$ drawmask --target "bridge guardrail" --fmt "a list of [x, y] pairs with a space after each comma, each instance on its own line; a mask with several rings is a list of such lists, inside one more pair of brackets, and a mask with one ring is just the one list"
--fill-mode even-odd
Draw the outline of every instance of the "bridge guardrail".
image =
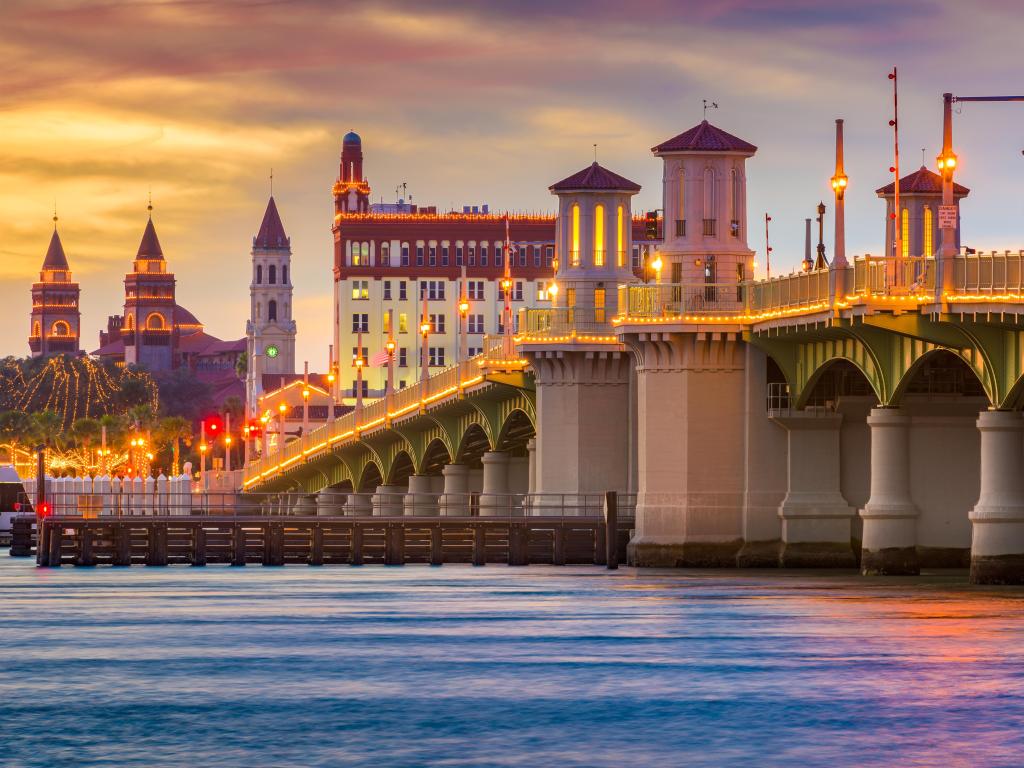
[[1024, 251], [1010, 252], [967, 253], [964, 249], [954, 260], [954, 293], [993, 295], [1010, 293], [1017, 294], [1024, 292]]
[[764, 280], [747, 283], [748, 307], [752, 315], [771, 311], [807, 307], [829, 301], [830, 293], [830, 268], [781, 275]]
[[524, 340], [558, 337], [589, 336], [610, 336], [612, 332], [612, 310], [603, 307], [583, 306], [566, 307], [524, 308], [519, 310], [519, 325], [517, 339]]
[[920, 256], [902, 257], [874, 256], [867, 254], [854, 258], [854, 276], [853, 293], [860, 295], [902, 295], [928, 293], [934, 293], [936, 284], [936, 262], [934, 258]]
[[698, 317], [704, 315], [741, 315], [745, 313], [748, 283], [705, 283], [683, 283], [627, 284], [619, 286], [619, 307], [623, 322], [627, 322], [630, 317], [644, 319]]

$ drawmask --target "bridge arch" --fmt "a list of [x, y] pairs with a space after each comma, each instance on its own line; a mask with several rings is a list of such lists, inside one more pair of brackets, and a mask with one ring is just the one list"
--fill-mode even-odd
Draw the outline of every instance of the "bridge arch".
[[407, 485], [409, 476], [415, 474], [415, 464], [412, 456], [409, 450], [403, 449], [397, 452], [393, 457], [387, 472], [385, 485]]
[[478, 423], [474, 422], [469, 424], [459, 437], [454, 463], [463, 464], [477, 464], [484, 453], [493, 450], [493, 445], [483, 426]]
[[381, 469], [376, 460], [370, 460], [365, 463], [362, 469], [356, 489], [360, 493], [372, 493], [376, 491], [377, 487], [384, 484], [383, 477]]
[[536, 430], [534, 422], [529, 413], [517, 407], [506, 415], [500, 429], [496, 443], [496, 450], [504, 450], [525, 445], [528, 440], [536, 436]]
[[452, 458], [449, 449], [444, 440], [439, 437], [430, 441], [426, 447], [420, 463], [418, 474], [425, 475], [440, 475], [444, 465], [452, 463]]
[[840, 356], [825, 360], [812, 372], [797, 395], [795, 403], [798, 408], [803, 409], [809, 406], [822, 405], [843, 396], [860, 396], [873, 395], [879, 404], [884, 402], [884, 396], [876, 381], [872, 381], [872, 373], [870, 367], [866, 370], [858, 361]]
[[891, 405], [900, 405], [907, 394], [947, 394], [984, 397], [989, 405], [995, 405], [992, 396], [972, 360], [957, 350], [943, 347], [936, 347], [927, 351], [912, 362], [896, 384], [891, 400]]

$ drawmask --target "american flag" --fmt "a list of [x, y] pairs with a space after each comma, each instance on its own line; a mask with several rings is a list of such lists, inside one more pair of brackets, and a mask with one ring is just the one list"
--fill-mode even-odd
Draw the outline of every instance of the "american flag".
[[372, 367], [379, 367], [387, 364], [388, 360], [388, 354], [386, 350], [383, 350], [369, 358], [369, 365]]

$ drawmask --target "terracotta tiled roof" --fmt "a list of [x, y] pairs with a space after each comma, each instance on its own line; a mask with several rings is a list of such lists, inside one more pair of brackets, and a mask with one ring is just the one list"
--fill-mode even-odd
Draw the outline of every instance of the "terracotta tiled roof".
[[[900, 194], [942, 194], [942, 179], [940, 175], [930, 170], [923, 165], [918, 170], [900, 179]], [[895, 181], [876, 190], [877, 195], [883, 196], [895, 194]], [[969, 189], [954, 182], [954, 195], [965, 195], [969, 194]]]
[[268, 203], [259, 232], [254, 240], [254, 246], [262, 248], [285, 248], [289, 246], [290, 242], [284, 230], [274, 198], [271, 196]]
[[[202, 329], [202, 323], [189, 311], [177, 303], [174, 309], [174, 323], [178, 326], [197, 326]], [[186, 328], [182, 329], [185, 333], [189, 333], [194, 329]]]
[[149, 219], [146, 226], [143, 237], [138, 250], [136, 259], [163, 260], [163, 256], [160, 244], [151, 218]]
[[100, 357], [113, 356], [123, 356], [125, 351], [125, 347], [123, 338], [119, 337], [89, 354]]
[[757, 147], [715, 126], [704, 120], [698, 125], [652, 148], [653, 153], [690, 151], [695, 152], [756, 152]]
[[45, 257], [42, 270], [69, 270], [70, 268], [56, 228], [55, 228]]
[[595, 161], [592, 165], [550, 186], [549, 189], [555, 191], [580, 190], [614, 190], [637, 191], [641, 189], [640, 185], [602, 167]]

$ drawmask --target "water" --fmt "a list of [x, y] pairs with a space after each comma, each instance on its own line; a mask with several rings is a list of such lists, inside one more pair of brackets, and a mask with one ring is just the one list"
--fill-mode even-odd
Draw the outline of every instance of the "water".
[[967, 588], [961, 573], [910, 580], [867, 580], [851, 575], [750, 572], [665, 572], [543, 567], [287, 567], [40, 570], [0, 555], [0, 764], [7, 766], [343, 766], [644, 766], [648, 765], [865, 766], [1019, 766], [1024, 758], [1024, 590]]

